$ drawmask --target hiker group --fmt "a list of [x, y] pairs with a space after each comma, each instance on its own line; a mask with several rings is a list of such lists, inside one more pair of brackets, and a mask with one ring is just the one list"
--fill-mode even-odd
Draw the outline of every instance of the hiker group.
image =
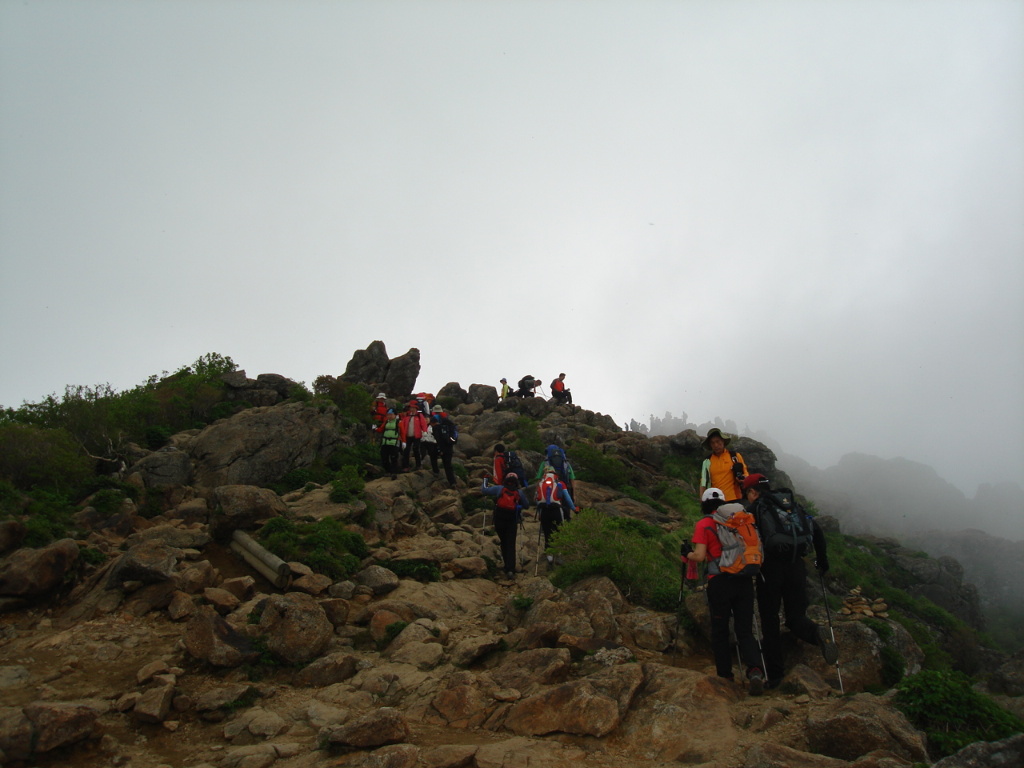
[[[513, 397], [526, 398], [537, 396], [537, 391], [542, 388], [541, 381], [528, 374], [518, 381], [517, 389], [513, 390], [505, 378], [500, 379], [501, 387], [499, 396], [502, 401]], [[560, 373], [549, 385], [552, 398], [559, 404], [573, 405], [571, 392], [565, 385], [565, 373]]]
[[417, 471], [422, 468], [424, 454], [429, 458], [434, 476], [439, 474], [438, 461], [439, 457], [449, 486], [454, 487], [456, 483], [452, 462], [454, 448], [458, 440], [458, 429], [441, 404], [435, 404], [433, 393], [419, 393], [413, 396], [399, 415], [388, 405], [386, 393], [378, 393], [371, 412], [375, 423], [375, 431], [380, 437], [381, 462], [385, 472], [395, 477], [398, 472], [410, 470], [411, 459], [415, 461]]
[[[536, 506], [536, 516], [539, 522], [538, 541], [543, 534], [545, 550], [549, 546], [551, 537], [561, 524], [571, 518], [571, 514], [578, 509], [573, 499], [573, 484], [575, 473], [563, 449], [555, 444], [547, 446], [544, 459], [531, 483], [527, 483], [527, 470], [518, 454], [499, 443], [495, 447], [491, 474], [484, 476], [480, 489], [481, 493], [495, 498], [494, 527], [499, 539], [504, 573], [507, 579], [512, 579], [519, 570], [518, 533], [523, 526], [523, 515], [533, 502]], [[546, 559], [549, 568], [554, 565], [554, 556], [549, 554]], [[540, 558], [539, 553], [534, 572], [539, 568]]]
[[[703, 444], [712, 454], [702, 463], [700, 489], [702, 517], [696, 524], [691, 542], [681, 544], [681, 558], [686, 570], [683, 583], [699, 581], [698, 564], [706, 564], [706, 592], [711, 620], [711, 644], [718, 677], [733, 679], [729, 629], [731, 617], [741, 664], [745, 669], [750, 694], [757, 695], [780, 684], [784, 673], [783, 647], [780, 623], [780, 608], [785, 616], [785, 626], [802, 641], [819, 646], [827, 663], [838, 665], [838, 652], [831, 629], [818, 624], [807, 617], [808, 600], [804, 557], [814, 550], [814, 563], [822, 580], [829, 567], [824, 534], [796, 500], [791, 489], [772, 489], [764, 474], [749, 473], [741, 454], [726, 449], [730, 440], [716, 428], [709, 431]], [[754, 631], [760, 618], [760, 644]]]

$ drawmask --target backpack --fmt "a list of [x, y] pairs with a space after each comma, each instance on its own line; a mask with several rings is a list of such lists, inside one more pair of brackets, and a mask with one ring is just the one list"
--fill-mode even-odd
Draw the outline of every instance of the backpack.
[[521, 460], [514, 451], [509, 450], [504, 453], [504, 459], [505, 475], [515, 474], [519, 477], [520, 483], [524, 485], [527, 477], [525, 468]]
[[497, 498], [495, 503], [496, 509], [499, 509], [514, 512], [518, 511], [520, 504], [520, 496], [518, 490], [514, 491], [504, 486], [501, 492]]
[[813, 545], [813, 523], [800, 504], [796, 501], [792, 489], [782, 488], [766, 494], [759, 499], [756, 509], [758, 513], [758, 525], [764, 544], [766, 553], [773, 556], [790, 558], [794, 561], [808, 554]]
[[749, 577], [756, 576], [759, 572], [764, 557], [760, 538], [752, 516], [739, 503], [729, 503], [719, 507], [712, 516], [716, 524], [716, 533], [722, 546], [722, 555], [709, 563], [708, 572], [712, 574], [728, 574]]
[[537, 488], [537, 500], [538, 504], [560, 504], [560, 483], [556, 475], [552, 474], [546, 474]]
[[382, 444], [388, 446], [397, 446], [399, 443], [399, 431], [398, 420], [396, 419], [390, 421], [386, 421], [383, 426], [382, 435]]
[[568, 471], [569, 463], [563, 449], [555, 445], [556, 451], [549, 451], [548, 460], [548, 464], [556, 473], [563, 482], [568, 482]]
[[443, 445], [454, 444], [458, 438], [457, 430], [451, 422], [444, 420], [434, 420], [432, 427], [433, 434], [439, 444]]

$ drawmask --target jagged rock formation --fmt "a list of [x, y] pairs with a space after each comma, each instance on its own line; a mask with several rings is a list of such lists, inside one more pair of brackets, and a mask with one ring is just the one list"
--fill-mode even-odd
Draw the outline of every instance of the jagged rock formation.
[[366, 349], [355, 352], [340, 379], [345, 382], [362, 384], [374, 391], [382, 391], [390, 397], [397, 398], [406, 397], [412, 393], [420, 368], [420, 351], [414, 347], [403, 355], [392, 359], [388, 358], [384, 343], [378, 340], [371, 343]]
[[[363, 425], [344, 426], [333, 406], [289, 403], [253, 408], [198, 431], [175, 435], [168, 450], [142, 455], [127, 476], [161, 500], [164, 512], [148, 520], [131, 504], [109, 518], [82, 511], [82, 519], [96, 522], [87, 543], [110, 558], [96, 567], [73, 560], [43, 587], [20, 591], [21, 608], [1, 628], [0, 762], [74, 755], [75, 743], [93, 739], [92, 751], [113, 764], [245, 767], [329, 765], [467, 767], [591, 765], [600, 768], [661, 765], [902, 767], [928, 759], [926, 741], [884, 697], [865, 692], [883, 686], [887, 642], [862, 622], [836, 622], [848, 698], [837, 697], [835, 672], [812, 647], [794, 643], [786, 652], [790, 668], [784, 686], [759, 700], [716, 676], [706, 648], [706, 599], [696, 591], [685, 598], [696, 626], [682, 625], [675, 615], [635, 605], [606, 577], [592, 577], [563, 590], [532, 570], [539, 556], [536, 523], [529, 521], [521, 543], [529, 567], [514, 585], [500, 585], [487, 576], [499, 556], [495, 537], [484, 532], [474, 481], [450, 488], [427, 470], [390, 477], [370, 466], [361, 500], [333, 502], [329, 487], [312, 484], [282, 496], [261, 486], [367, 436]], [[693, 495], [693, 483], [661, 473], [667, 459], [695, 467], [702, 437], [693, 431], [651, 438], [621, 430], [608, 416], [539, 399], [498, 403], [492, 387], [452, 383], [443, 388], [461, 435], [455, 454], [472, 479], [489, 467], [495, 442], [513, 443], [527, 418], [541, 443], [584, 444], [623, 463], [633, 489], [674, 488]], [[218, 536], [280, 516], [308, 520], [331, 518], [364, 535], [372, 550], [352, 579], [331, 580], [295, 562], [291, 588], [279, 591], [226, 551]], [[672, 529], [680, 517], [607, 485], [579, 480], [578, 504]], [[410, 356], [394, 375], [382, 343], [354, 355], [345, 375], [360, 383], [412, 389]], [[784, 485], [773, 451], [751, 440], [737, 441], [751, 466]], [[964, 587], [951, 564], [911, 557], [913, 568], [936, 570], [930, 584]], [[894, 623], [890, 641], [914, 672], [923, 656], [906, 630]], [[441, 581], [424, 583], [397, 575], [408, 562], [426, 563], [440, 571]], [[0, 562], [0, 583], [28, 582], [8, 575], [29, 556], [20, 548]], [[1019, 671], [1009, 663], [999, 682], [1006, 697], [1018, 697]], [[521, 457], [534, 470], [542, 455], [523, 448]], [[250, 681], [244, 671], [254, 665], [268, 677]]]

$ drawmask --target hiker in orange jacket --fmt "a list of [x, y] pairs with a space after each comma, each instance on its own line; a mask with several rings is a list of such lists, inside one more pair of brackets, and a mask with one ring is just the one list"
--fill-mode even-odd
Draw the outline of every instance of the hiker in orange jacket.
[[552, 381], [550, 385], [552, 396], [559, 404], [572, 404], [572, 400], [571, 391], [565, 387], [564, 381], [566, 374], [561, 372], [558, 377]]

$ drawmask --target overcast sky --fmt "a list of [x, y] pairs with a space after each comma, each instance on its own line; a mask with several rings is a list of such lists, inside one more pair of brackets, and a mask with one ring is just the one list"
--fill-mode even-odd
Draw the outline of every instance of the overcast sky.
[[17, 406], [73, 384], [109, 383], [122, 390], [212, 351], [232, 357], [250, 376], [271, 371], [310, 383], [318, 374], [341, 374], [353, 351], [381, 338], [392, 356], [420, 348], [424, 389], [566, 373], [577, 403], [624, 420], [685, 411], [696, 423], [719, 416], [770, 434], [787, 450], [823, 468], [851, 450], [923, 461], [972, 496], [977, 483], [1021, 478], [1024, 449], [1024, 2], [637, 2], [327, 2], [232, 0], [0, 2], [0, 405]]

